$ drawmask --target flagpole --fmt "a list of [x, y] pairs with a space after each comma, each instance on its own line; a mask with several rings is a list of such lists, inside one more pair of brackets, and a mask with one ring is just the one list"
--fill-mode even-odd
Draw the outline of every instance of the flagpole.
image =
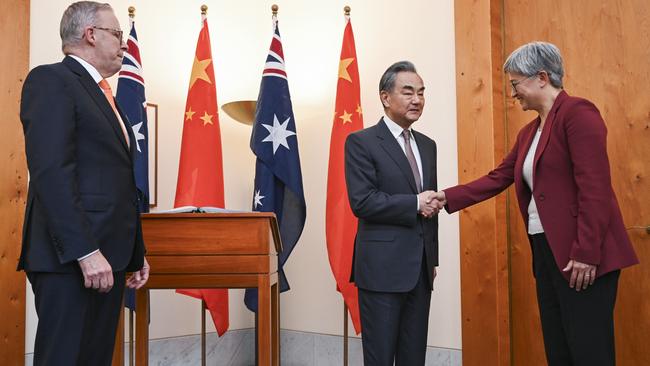
[[[349, 340], [348, 327], [348, 309], [347, 305], [344, 299], [344, 312], [343, 317], [344, 315], [343, 326], [344, 330], [343, 343], [343, 365], [348, 366], [348, 358], [349, 354], [348, 349]], [[346, 22], [348, 22], [350, 17], [351, 7], [347, 5], [343, 8], [344, 12], [344, 17]]]
[[[206, 366], [206, 316], [205, 314], [207, 306], [206, 305], [205, 299], [202, 298], [201, 301], [201, 365]], [[208, 6], [204, 4], [200, 6], [201, 14], [201, 26], [203, 26], [203, 23], [207, 17]]]
[[[134, 354], [134, 309], [129, 308], [129, 346], [128, 344], [129, 350], [129, 365], [135, 365]], [[130, 27], [134, 26], [133, 25], [135, 14], [135, 7], [129, 5], [128, 9], [129, 23]]]
[[[259, 319], [258, 315], [259, 307], [255, 313], [255, 365], [259, 365], [259, 356], [258, 358], [259, 350], [258, 335]], [[277, 13], [280, 7], [276, 4], [271, 5], [272, 14], [272, 18], [273, 32], [277, 24]], [[279, 256], [278, 254], [277, 258], [278, 262], [278, 269], [280, 269]], [[279, 275], [278, 280], [277, 286], [280, 287]], [[278, 340], [278, 350], [280, 347], [280, 340]], [[278, 293], [278, 304], [280, 300], [279, 292]], [[281, 352], [278, 353], [281, 354]]]
[[202, 366], [206, 366], [206, 314], [205, 316], [206, 308], [206, 304], [204, 300], [202, 300], [201, 303], [202, 304], [201, 309], [201, 364]]
[[344, 366], [348, 366], [348, 310], [347, 306], [344, 301], [343, 314], [343, 319], [344, 317], [343, 324], [344, 333], [343, 340], [343, 364]]
[[134, 322], [133, 320], [134, 316], [134, 311], [130, 309], [129, 316], [129, 365], [131, 366], [135, 365], [134, 354]]
[[277, 4], [273, 4], [271, 8], [272, 12], [272, 16], [273, 26], [275, 27], [277, 23], [277, 13], [279, 8]]
[[208, 6], [204, 4], [200, 7], [201, 10], [202, 20], [205, 20], [207, 16], [207, 12]]
[[129, 24], [131, 27], [134, 21], [135, 14], [135, 10], [136, 10], [134, 6], [129, 6], [128, 8]]

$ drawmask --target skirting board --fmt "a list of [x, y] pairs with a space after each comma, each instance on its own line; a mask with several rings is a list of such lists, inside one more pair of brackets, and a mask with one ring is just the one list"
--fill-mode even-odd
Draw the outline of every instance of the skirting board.
[[[343, 337], [322, 334], [285, 330], [281, 330], [281, 365], [286, 366], [339, 366], [343, 364]], [[207, 358], [206, 364], [222, 366], [251, 366], [255, 364], [254, 349], [254, 329], [229, 330], [222, 338], [218, 338], [216, 333], [208, 333], [206, 338]], [[200, 335], [195, 335], [150, 340], [150, 351], [149, 364], [160, 366], [181, 366], [200, 365]], [[426, 366], [462, 366], [461, 351], [456, 349], [428, 347], [427, 352]], [[349, 366], [363, 366], [361, 342], [360, 338], [349, 338]], [[33, 366], [33, 354], [26, 354], [25, 361], [25, 366]], [[125, 351], [126, 358], [125, 365], [128, 365], [128, 347]]]

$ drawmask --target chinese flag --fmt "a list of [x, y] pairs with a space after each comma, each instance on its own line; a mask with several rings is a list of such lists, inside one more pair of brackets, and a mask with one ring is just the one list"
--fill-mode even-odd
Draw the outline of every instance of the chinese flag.
[[[190, 79], [184, 116], [183, 131], [176, 193], [174, 206], [224, 207], [224, 192], [222, 154], [214, 72], [207, 19], [202, 18], [202, 27], [199, 35]], [[183, 289], [177, 292], [201, 299], [206, 302], [218, 333], [221, 337], [227, 330], [229, 325], [228, 298], [228, 289], [187, 290]]]
[[335, 113], [331, 134], [326, 209], [326, 236], [330, 265], [337, 284], [337, 290], [341, 293], [350, 313], [357, 335], [361, 330], [358, 303], [358, 294], [356, 286], [350, 280], [354, 242], [357, 226], [357, 219], [353, 214], [349, 204], [345, 181], [344, 164], [344, 146], [347, 135], [352, 132], [363, 128], [362, 109], [360, 103], [360, 84], [354, 38], [351, 23], [348, 16], [345, 29], [339, 66]]

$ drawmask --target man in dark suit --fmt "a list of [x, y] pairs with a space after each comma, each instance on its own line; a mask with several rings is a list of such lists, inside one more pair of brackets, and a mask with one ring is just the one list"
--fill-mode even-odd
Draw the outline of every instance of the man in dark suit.
[[[30, 178], [24, 225], [22, 251], [18, 268], [26, 271], [34, 292], [36, 310], [39, 320], [35, 344], [34, 365], [110, 365], [124, 287], [140, 288], [148, 279], [149, 267], [145, 259], [138, 208], [138, 196], [133, 173], [134, 134], [125, 124], [127, 118], [119, 113], [106, 79], [120, 70], [122, 57], [126, 47], [118, 22], [110, 5], [91, 2], [80, 2], [70, 5], [63, 15], [60, 29], [63, 51], [66, 56], [62, 62], [33, 68], [26, 79], [22, 93], [21, 112]], [[129, 279], [125, 279], [126, 271], [135, 272]]]
[[440, 206], [432, 197], [437, 188], [436, 169], [436, 146], [434, 141], [409, 127], [421, 116], [424, 105], [424, 85], [413, 64], [403, 60], [390, 66], [381, 78], [379, 89], [385, 115], [376, 125], [349, 135], [345, 147], [345, 166], [347, 189], [352, 210], [359, 219], [355, 244], [352, 277], [358, 288], [364, 359], [365, 365], [396, 366], [416, 366], [425, 364], [428, 321], [431, 293], [438, 263], [437, 213]]

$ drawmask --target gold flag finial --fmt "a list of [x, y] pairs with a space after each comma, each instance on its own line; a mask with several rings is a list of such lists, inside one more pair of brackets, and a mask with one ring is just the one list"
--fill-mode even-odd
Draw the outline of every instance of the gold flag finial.
[[277, 16], [277, 13], [279, 8], [277, 4], [273, 4], [271, 8], [273, 16]]
[[346, 16], [350, 16], [350, 12], [351, 10], [350, 6], [347, 6], [347, 4], [344, 8], [344, 15]]
[[201, 14], [203, 15], [207, 15], [207, 11], [208, 7], [207, 5], [203, 4], [200, 9], [201, 9]]
[[133, 19], [135, 16], [135, 9], [136, 11], [135, 7], [131, 6], [128, 7], [129, 18]]

